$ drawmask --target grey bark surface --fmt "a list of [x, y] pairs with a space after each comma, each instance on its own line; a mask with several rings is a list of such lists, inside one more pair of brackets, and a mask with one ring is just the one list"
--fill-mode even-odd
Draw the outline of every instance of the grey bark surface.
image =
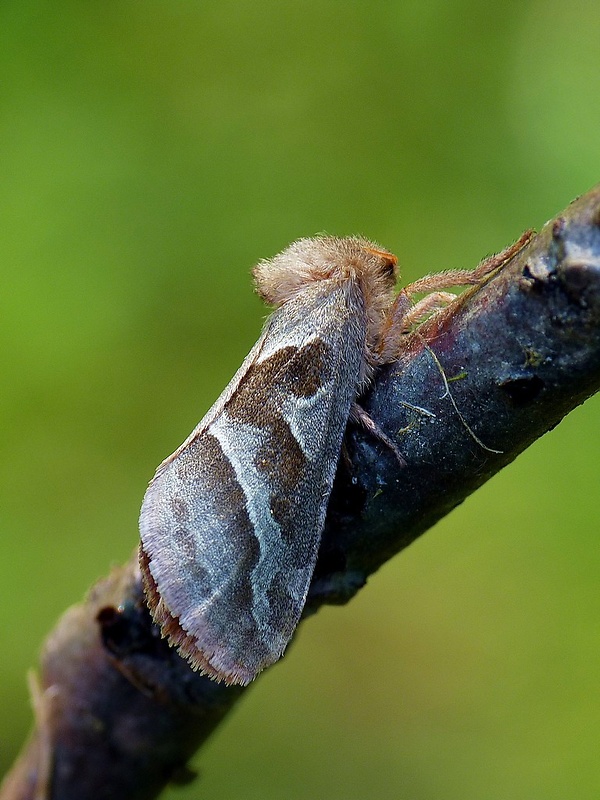
[[[594, 188], [554, 219], [513, 259], [483, 285], [470, 290], [407, 337], [402, 359], [381, 371], [361, 405], [401, 450], [407, 462], [402, 468], [393, 452], [369, 433], [350, 423], [345, 457], [340, 460], [317, 565], [305, 611], [306, 619], [323, 604], [346, 602], [383, 563], [414, 540], [594, 392], [600, 386], [600, 187]], [[162, 640], [145, 607], [136, 557], [93, 587], [84, 603], [68, 609], [46, 641], [33, 693], [36, 728], [0, 789], [0, 800], [140, 800], [157, 797], [168, 782], [188, 779], [185, 764], [245, 691], [218, 684], [196, 673]]]

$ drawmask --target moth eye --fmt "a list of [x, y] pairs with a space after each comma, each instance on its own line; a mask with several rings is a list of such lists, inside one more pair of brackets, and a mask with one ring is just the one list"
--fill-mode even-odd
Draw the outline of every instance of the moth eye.
[[398, 262], [397, 257], [390, 255], [382, 255], [383, 267], [381, 272], [384, 277], [394, 279], [396, 276], [396, 270]]
[[374, 247], [365, 247], [366, 252], [381, 258], [383, 263], [382, 274], [386, 277], [393, 277], [395, 276], [398, 260], [396, 256], [390, 253], [378, 249]]
[[398, 262], [396, 256], [385, 259], [385, 273], [391, 276], [395, 273], [396, 267]]

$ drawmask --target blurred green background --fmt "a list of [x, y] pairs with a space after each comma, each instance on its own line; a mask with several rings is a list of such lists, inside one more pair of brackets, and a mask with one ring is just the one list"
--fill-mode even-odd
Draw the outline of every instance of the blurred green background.
[[[600, 7], [597, 3], [545, 1], [293, 2], [44, 2], [5, 0], [0, 7], [0, 271], [0, 401], [2, 410], [0, 478], [0, 775], [7, 769], [32, 723], [25, 677], [57, 616], [136, 546], [138, 505], [156, 465], [181, 442], [227, 382], [258, 335], [265, 310], [251, 292], [249, 269], [260, 257], [272, 255], [295, 238], [317, 232], [367, 234], [400, 255], [405, 282], [433, 269], [471, 266], [550, 217], [600, 179]], [[600, 614], [597, 480], [600, 403], [588, 402], [423, 538], [379, 572], [348, 608], [326, 609], [304, 626], [288, 657], [259, 681], [196, 759], [202, 780], [168, 798], [470, 800], [600, 797]]]

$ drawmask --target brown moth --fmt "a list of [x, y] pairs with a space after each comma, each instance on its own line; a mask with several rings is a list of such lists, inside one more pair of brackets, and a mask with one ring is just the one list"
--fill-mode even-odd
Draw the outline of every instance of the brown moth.
[[[477, 282], [511, 257], [531, 238], [528, 232], [514, 245], [471, 271], [456, 271], [425, 277], [394, 297], [397, 258], [376, 244], [360, 238], [321, 237], [301, 239], [270, 260], [261, 261], [254, 270], [257, 292], [276, 309], [267, 321], [259, 339], [226, 389], [185, 442], [159, 466], [144, 498], [140, 519], [140, 563], [149, 607], [162, 632], [195, 669], [230, 684], [249, 684], [261, 670], [280, 659], [300, 619], [313, 573], [344, 432], [358, 395], [365, 389], [378, 366], [395, 360], [402, 346], [402, 333], [455, 296], [438, 290], [451, 286]], [[432, 292], [414, 306], [409, 299], [414, 292]]]

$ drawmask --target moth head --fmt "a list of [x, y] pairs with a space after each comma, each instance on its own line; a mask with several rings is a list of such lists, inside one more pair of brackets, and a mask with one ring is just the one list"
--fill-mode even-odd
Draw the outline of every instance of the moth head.
[[279, 306], [294, 296], [309, 284], [319, 281], [354, 281], [360, 284], [367, 303], [375, 299], [378, 306], [384, 295], [386, 306], [396, 281], [398, 262], [396, 256], [374, 243], [359, 237], [347, 237], [341, 238], [324, 236], [297, 240], [272, 259], [260, 261], [253, 271], [257, 292], [268, 305]]

